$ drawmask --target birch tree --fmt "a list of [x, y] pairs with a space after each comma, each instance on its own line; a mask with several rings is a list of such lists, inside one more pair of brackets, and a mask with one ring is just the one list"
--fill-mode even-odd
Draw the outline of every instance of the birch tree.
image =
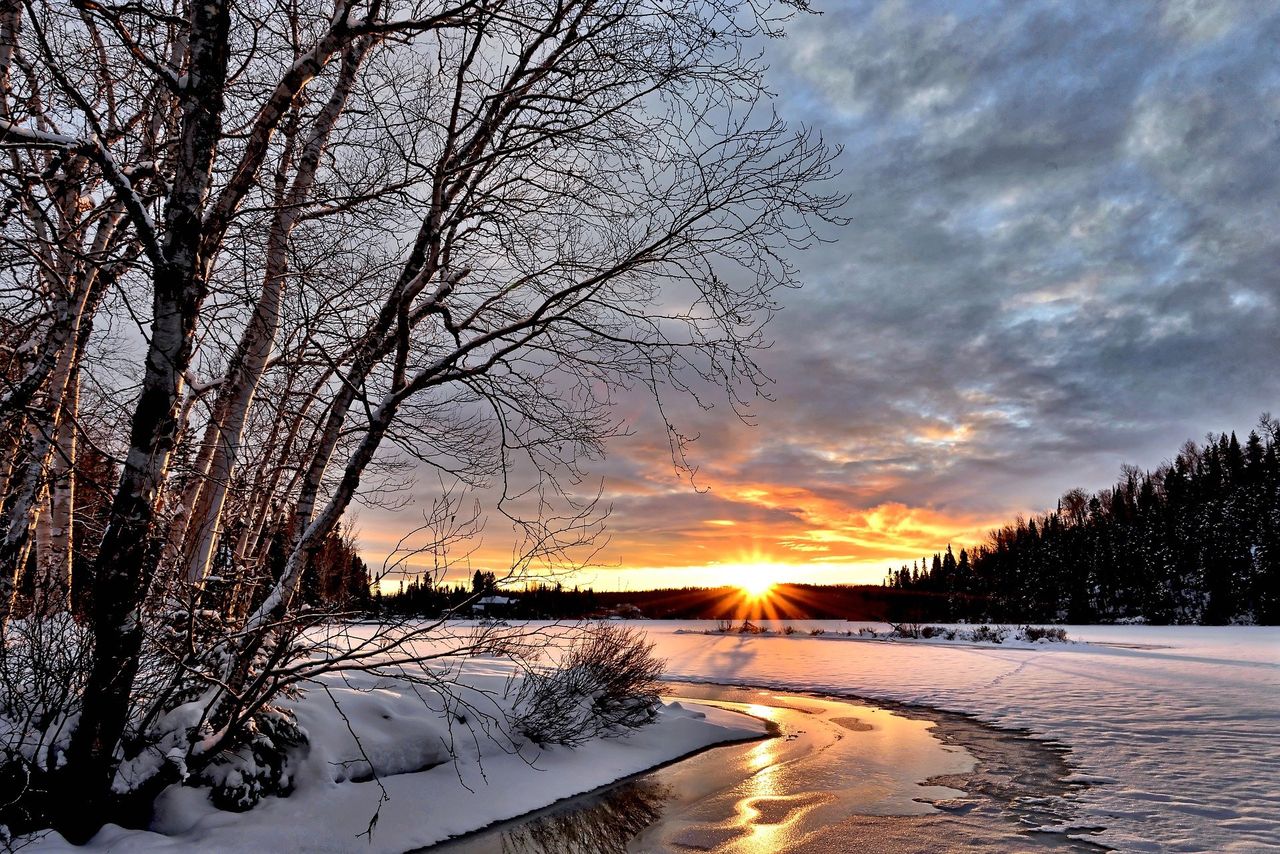
[[[763, 7], [731, 0], [340, 0], [320, 10], [280, 0], [57, 4], [0, 2], [0, 145], [3, 149], [5, 299], [14, 319], [3, 332], [3, 540], [0, 544], [0, 619], [33, 619], [65, 608], [77, 548], [93, 555], [83, 659], [59, 715], [70, 736], [49, 741], [52, 760], [29, 763], [48, 799], [34, 811], [75, 840], [89, 837], [124, 799], [203, 768], [249, 736], [274, 698], [326, 668], [372, 666], [433, 627], [388, 627], [354, 651], [313, 641], [321, 616], [301, 608], [299, 590], [312, 561], [374, 481], [430, 467], [451, 481], [487, 490], [524, 540], [512, 570], [590, 545], [599, 529], [573, 489], [621, 425], [610, 409], [616, 394], [639, 387], [661, 397], [719, 389], [736, 408], [765, 383], [753, 360], [778, 291], [798, 284], [786, 257], [810, 243], [841, 201], [821, 190], [835, 153], [810, 131], [791, 129], [771, 111], [754, 39], [775, 34], [794, 6]], [[104, 530], [91, 545], [74, 540], [76, 444], [87, 440], [79, 387], [90, 380], [119, 473]], [[137, 363], [118, 369], [85, 358], [101, 329], [133, 326]], [[168, 711], [188, 703], [199, 712], [174, 731]], [[25, 607], [17, 595], [32, 564], [35, 602]], [[465, 526], [438, 534], [436, 543], [462, 543]], [[163, 745], [156, 767], [135, 760]]]

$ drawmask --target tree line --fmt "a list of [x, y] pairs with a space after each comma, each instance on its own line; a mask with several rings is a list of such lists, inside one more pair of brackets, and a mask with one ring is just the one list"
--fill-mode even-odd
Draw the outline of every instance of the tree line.
[[1280, 422], [1265, 413], [1242, 444], [1235, 433], [1210, 434], [1202, 445], [1189, 440], [1172, 460], [1149, 472], [1126, 464], [1114, 486], [1094, 493], [1074, 488], [1063, 495], [1054, 510], [992, 530], [988, 542], [955, 555], [949, 544], [945, 552], [887, 573], [885, 587], [945, 594], [948, 617], [968, 620], [1094, 622], [1138, 621], [1173, 624], [1280, 623]]
[[444, 616], [473, 616], [473, 607], [490, 597], [499, 597], [504, 604], [496, 608], [486, 606], [483, 615], [524, 619], [579, 619], [605, 615], [601, 610], [610, 599], [606, 596], [599, 599], [593, 588], [567, 587], [561, 583], [530, 582], [520, 589], [497, 586], [494, 574], [476, 570], [470, 585], [440, 581], [427, 574], [400, 581], [392, 592], [375, 589], [370, 605], [371, 614], [379, 616], [400, 616], [410, 618], [438, 618]]

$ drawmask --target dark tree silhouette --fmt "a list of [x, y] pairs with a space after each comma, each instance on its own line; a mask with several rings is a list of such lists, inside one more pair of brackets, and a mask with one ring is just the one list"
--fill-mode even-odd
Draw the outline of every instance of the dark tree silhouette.
[[1242, 445], [1235, 434], [1210, 435], [1202, 446], [1189, 441], [1173, 460], [1148, 473], [1125, 465], [1115, 486], [1092, 494], [1074, 488], [1063, 495], [1054, 511], [992, 531], [989, 542], [952, 560], [950, 544], [918, 578], [905, 566], [885, 579], [889, 587], [948, 593], [953, 618], [1085, 622], [1138, 620], [1161, 623], [1280, 623], [1280, 423], [1266, 414]]

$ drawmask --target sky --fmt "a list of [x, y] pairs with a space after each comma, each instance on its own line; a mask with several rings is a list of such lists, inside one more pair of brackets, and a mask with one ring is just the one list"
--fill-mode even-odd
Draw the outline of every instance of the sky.
[[[1126, 462], [1151, 469], [1209, 431], [1249, 431], [1261, 412], [1280, 410], [1280, 9], [1267, 2], [1069, 3], [864, 2], [817, 0], [818, 15], [801, 15], [766, 49], [779, 113], [789, 121], [811, 125], [842, 147], [838, 187], [850, 196], [836, 241], [795, 256], [804, 288], [784, 294], [761, 364], [775, 383], [747, 426], [721, 405], [707, 414], [689, 405], [667, 412], [683, 433], [696, 436], [697, 491], [675, 475], [657, 414], [636, 402], [631, 436], [613, 441], [607, 458], [590, 469], [612, 511], [598, 566], [572, 580], [602, 589], [727, 584], [749, 572], [779, 581], [875, 583], [889, 568], [945, 547], [980, 544], [992, 527], [1049, 507], [1070, 487], [1104, 488]], [[367, 511], [358, 522], [364, 549], [376, 562], [410, 523], [404, 516]], [[500, 525], [492, 525], [471, 561], [491, 568], [511, 553]]]

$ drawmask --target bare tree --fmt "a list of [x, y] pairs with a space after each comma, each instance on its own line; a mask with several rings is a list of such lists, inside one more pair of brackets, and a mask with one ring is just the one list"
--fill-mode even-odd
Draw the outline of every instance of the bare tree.
[[[441, 625], [395, 626], [358, 642], [332, 645], [298, 597], [308, 570], [357, 497], [391, 493], [421, 465], [463, 485], [497, 488], [497, 509], [526, 540], [511, 569], [592, 544], [594, 503], [573, 497], [586, 465], [621, 427], [609, 407], [623, 389], [699, 394], [718, 386], [737, 409], [765, 383], [753, 360], [778, 290], [798, 284], [785, 254], [807, 245], [841, 200], [820, 190], [835, 153], [810, 131], [790, 129], [771, 112], [753, 39], [773, 33], [794, 7], [761, 8], [734, 0], [339, 0], [321, 11], [278, 0], [51, 4], [5, 0], [0, 5], [0, 176], [7, 194], [0, 225], [5, 260], [1, 450], [4, 527], [0, 550], [0, 620], [22, 613], [17, 597], [34, 548], [36, 617], [66, 608], [76, 554], [92, 555], [83, 671], [60, 719], [76, 722], [56, 761], [31, 764], [46, 775], [48, 821], [75, 839], [87, 838], [108, 815], [119, 770], [158, 745], [185, 744], [182, 768], [194, 774], [248, 734], [275, 697], [327, 669], [405, 664], [409, 642]], [[91, 544], [74, 539], [77, 443], [91, 440], [85, 418], [107, 426], [104, 451], [118, 460], [118, 480], [102, 534]], [[100, 327], [136, 329], [133, 365], [85, 359]], [[196, 722], [164, 731], [167, 710], [195, 702]], [[127, 788], [145, 793], [178, 772], [165, 763]], [[78, 391], [85, 382], [104, 391], [90, 413]], [[467, 639], [449, 648], [463, 652], [497, 641]]]

